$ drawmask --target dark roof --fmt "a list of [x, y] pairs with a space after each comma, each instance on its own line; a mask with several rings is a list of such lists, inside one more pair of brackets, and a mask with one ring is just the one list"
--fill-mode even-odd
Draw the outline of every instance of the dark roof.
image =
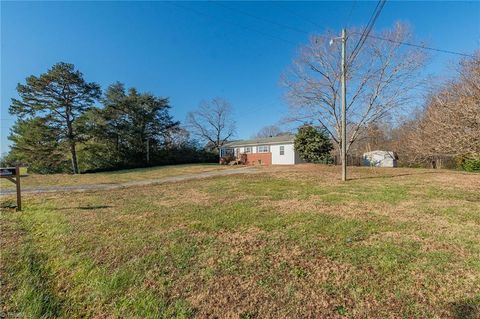
[[286, 134], [288, 135], [283, 135], [265, 138], [260, 138], [248, 140], [238, 140], [229, 142], [223, 145], [223, 147], [233, 147], [242, 146], [259, 145], [263, 145], [287, 143], [293, 143], [295, 136], [296, 135], [290, 134]]

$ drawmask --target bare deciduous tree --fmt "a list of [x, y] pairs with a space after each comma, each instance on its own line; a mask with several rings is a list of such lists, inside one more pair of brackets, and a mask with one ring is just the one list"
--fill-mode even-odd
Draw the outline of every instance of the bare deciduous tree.
[[376, 150], [396, 150], [392, 148], [391, 133], [392, 129], [390, 125], [387, 121], [380, 121], [373, 123], [368, 123], [364, 129], [363, 128], [355, 141], [350, 148], [350, 153], [355, 155], [360, 156], [364, 153]]
[[480, 158], [480, 52], [474, 58], [462, 61], [458, 70], [458, 75], [457, 79], [449, 81], [438, 90], [432, 93], [423, 112], [419, 117], [415, 126], [409, 133], [410, 147], [413, 153], [426, 158], [434, 158], [440, 156], [462, 156], [476, 158]]
[[229, 102], [222, 98], [214, 98], [213, 100], [201, 102], [199, 108], [195, 111], [187, 113], [187, 127], [191, 132], [195, 136], [201, 140], [211, 145], [215, 150], [219, 151], [222, 146], [235, 134], [235, 122], [232, 117], [232, 108]]
[[184, 128], [180, 126], [178, 126], [171, 130], [165, 135], [165, 139], [164, 143], [166, 148], [170, 148], [177, 147], [183, 145], [184, 145], [189, 142], [190, 135], [187, 129]]
[[275, 125], [268, 125], [270, 126], [266, 126], [260, 129], [255, 136], [257, 138], [261, 138], [272, 137], [282, 135], [287, 133], [283, 131], [277, 126]]
[[[347, 60], [347, 152], [365, 128], [390, 114], [392, 110], [400, 108], [410, 102], [419, 83], [419, 74], [425, 62], [425, 55], [421, 49], [401, 46], [398, 42], [407, 41], [411, 37], [407, 27], [398, 23], [392, 30], [381, 33], [379, 37], [392, 40], [387, 41], [377, 38], [369, 37], [354, 61]], [[283, 82], [288, 89], [287, 98], [291, 107], [291, 120], [296, 121], [313, 123], [317, 122], [327, 130], [339, 149], [340, 144], [341, 124], [341, 45], [338, 40], [329, 46], [329, 40], [337, 36], [331, 33], [327, 33], [321, 36], [313, 36], [308, 44], [300, 48], [299, 54], [283, 77]], [[352, 52], [354, 46], [358, 40], [359, 32], [349, 31], [347, 52]]]

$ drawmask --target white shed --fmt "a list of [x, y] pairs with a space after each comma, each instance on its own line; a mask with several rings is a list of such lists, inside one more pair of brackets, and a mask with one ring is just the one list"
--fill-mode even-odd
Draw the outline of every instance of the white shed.
[[364, 166], [385, 167], [397, 167], [397, 160], [398, 158], [394, 151], [388, 151], [376, 150], [370, 152], [364, 153], [362, 157], [362, 161]]

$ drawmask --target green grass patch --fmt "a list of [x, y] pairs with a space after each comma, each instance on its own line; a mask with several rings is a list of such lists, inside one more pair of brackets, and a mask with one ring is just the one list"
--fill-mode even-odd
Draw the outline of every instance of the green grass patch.
[[[3, 310], [30, 318], [83, 318], [87, 317], [132, 318], [183, 318], [206, 317], [261, 318], [268, 317], [317, 317], [384, 318], [390, 316], [410, 318], [474, 318], [478, 313], [478, 292], [480, 288], [480, 222], [478, 215], [480, 204], [470, 184], [466, 189], [445, 187], [431, 174], [416, 174], [414, 169], [394, 177], [361, 178], [344, 183], [328, 180], [331, 167], [317, 171], [288, 168], [254, 176], [229, 176], [171, 184], [111, 191], [64, 195], [38, 195], [25, 197], [25, 211], [20, 213], [5, 209], [0, 219], [4, 233], [1, 274], [7, 284], [2, 287]], [[452, 183], [468, 177], [451, 173]], [[356, 173], [361, 177], [373, 171], [359, 169]]]

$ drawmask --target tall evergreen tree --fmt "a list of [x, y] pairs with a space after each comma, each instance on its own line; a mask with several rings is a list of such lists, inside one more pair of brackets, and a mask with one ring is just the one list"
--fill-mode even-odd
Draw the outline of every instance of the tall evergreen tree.
[[60, 135], [57, 129], [49, 126], [46, 120], [42, 118], [35, 118], [27, 120], [18, 120], [12, 128], [9, 138], [13, 143], [12, 147], [6, 159], [12, 164], [16, 162], [29, 163], [31, 171], [39, 173], [56, 173], [64, 171], [68, 166], [68, 150], [63, 146], [59, 137]]
[[59, 133], [60, 141], [68, 143], [72, 166], [72, 172], [75, 174], [79, 172], [78, 165], [76, 145], [79, 140], [79, 135], [77, 131], [76, 123], [79, 117], [88, 109], [93, 106], [93, 103], [100, 98], [101, 92], [99, 85], [93, 82], [86, 82], [81, 72], [75, 69], [74, 65], [67, 63], [61, 62], [56, 64], [45, 73], [37, 77], [32, 75], [26, 79], [26, 84], [17, 84], [17, 89], [20, 99], [12, 99], [12, 103], [9, 110], [11, 114], [17, 115], [22, 120], [29, 118], [40, 118], [48, 128], [55, 130]]
[[104, 108], [90, 113], [91, 117], [88, 121], [88, 125], [91, 135], [98, 139], [98, 142], [108, 147], [115, 156], [109, 155], [116, 159], [117, 165], [128, 166], [148, 165], [153, 154], [161, 148], [172, 133], [177, 130], [179, 123], [173, 120], [169, 112], [170, 107], [168, 98], [157, 97], [149, 93], [140, 93], [134, 88], [129, 89], [127, 94], [123, 84], [118, 82], [109, 86], [105, 92], [103, 100]]

